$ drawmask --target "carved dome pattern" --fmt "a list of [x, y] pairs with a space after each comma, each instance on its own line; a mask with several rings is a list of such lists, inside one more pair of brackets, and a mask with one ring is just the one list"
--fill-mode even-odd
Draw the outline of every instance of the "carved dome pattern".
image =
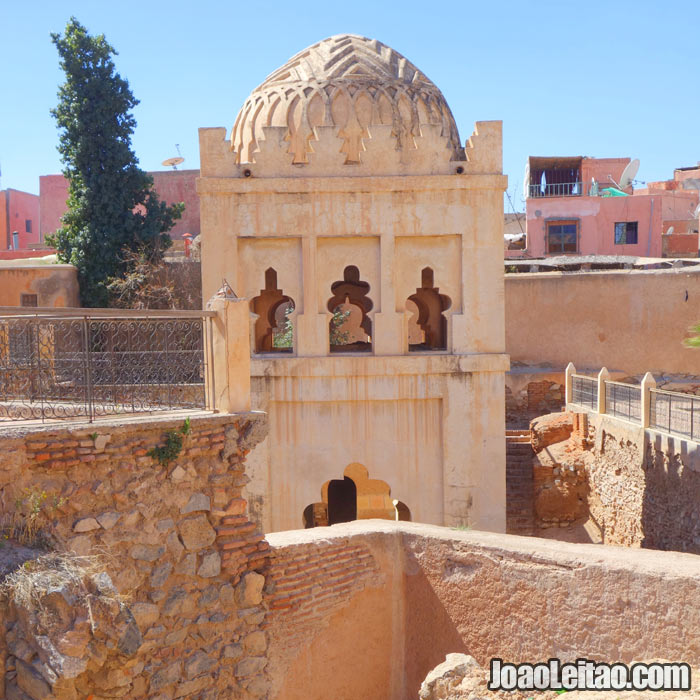
[[338, 35], [322, 41], [297, 54], [271, 75], [249, 96], [238, 115], [231, 134], [231, 142], [238, 163], [253, 162], [260, 140], [265, 139], [263, 127], [287, 127], [285, 141], [289, 143], [288, 153], [293, 154], [293, 164], [308, 163], [307, 154], [313, 151], [314, 128], [320, 126], [335, 126], [343, 143], [341, 151], [346, 157], [346, 164], [357, 163], [364, 148], [363, 139], [371, 138], [371, 126], [390, 126], [397, 150], [416, 148], [415, 138], [421, 135], [420, 124], [438, 125], [453, 160], [462, 160], [464, 156], [455, 122], [450, 109], [440, 90], [407, 59], [381, 42], [354, 35]]

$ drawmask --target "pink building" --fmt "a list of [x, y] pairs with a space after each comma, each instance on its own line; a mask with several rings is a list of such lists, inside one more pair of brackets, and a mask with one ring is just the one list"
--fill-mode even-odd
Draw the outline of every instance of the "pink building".
[[[180, 202], [185, 202], [185, 210], [182, 217], [170, 232], [171, 237], [176, 241], [182, 239], [183, 234], [189, 233], [194, 237], [200, 233], [200, 211], [199, 200], [196, 190], [196, 180], [199, 176], [199, 170], [173, 170], [148, 172], [154, 181], [154, 187], [160, 198], [169, 204]], [[66, 202], [68, 195], [68, 183], [65, 177], [61, 174], [40, 176], [41, 224], [41, 232], [42, 240], [47, 235], [52, 233], [60, 227], [60, 219], [66, 211]]]
[[40, 242], [39, 218], [40, 206], [40, 199], [37, 195], [13, 189], [0, 190], [0, 251], [17, 251], [26, 250], [32, 245]]
[[[527, 242], [525, 250], [507, 250], [506, 257], [539, 257], [567, 254], [590, 255], [620, 255], [645, 257], [680, 256], [698, 256], [697, 219], [692, 215], [698, 203], [698, 185], [700, 181], [700, 167], [679, 169], [674, 172], [674, 179], [666, 182], [650, 183], [645, 190], [634, 190], [630, 184], [622, 190], [617, 187], [630, 158], [598, 159], [579, 157], [530, 157], [526, 193], [526, 220]], [[671, 225], [675, 228], [671, 236], [663, 237]]]

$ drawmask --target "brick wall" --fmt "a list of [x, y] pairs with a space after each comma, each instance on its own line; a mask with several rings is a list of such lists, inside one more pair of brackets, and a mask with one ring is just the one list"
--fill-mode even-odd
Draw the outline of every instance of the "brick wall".
[[[266, 577], [265, 597], [269, 610], [265, 626], [269, 636], [269, 672], [273, 690], [272, 697], [296, 697], [293, 692], [309, 692], [309, 687], [290, 689], [287, 680], [293, 667], [303, 653], [324, 630], [328, 630], [336, 616], [341, 615], [355, 597], [366, 589], [381, 586], [385, 577], [380, 573], [379, 564], [369, 547], [364, 543], [354, 543], [347, 537], [333, 537], [333, 530], [322, 529], [332, 538], [320, 546], [315, 542], [295, 542], [295, 533], [280, 533], [270, 536], [271, 547]], [[376, 619], [367, 619], [367, 637], [373, 636]], [[322, 697], [310, 693], [301, 697]]]
[[532, 419], [545, 414], [561, 410], [564, 404], [563, 372], [561, 376], [560, 380], [546, 379], [538, 380], [521, 383], [513, 381], [509, 374], [506, 375], [506, 424], [508, 428], [527, 428]]
[[76, 693], [94, 693], [94, 697], [173, 698], [214, 698], [223, 692], [258, 697], [267, 692], [264, 622], [265, 610], [262, 600], [263, 571], [268, 557], [268, 543], [248, 518], [241, 490], [247, 479], [244, 473], [245, 454], [266, 434], [265, 415], [252, 413], [235, 416], [193, 416], [180, 455], [164, 466], [148, 453], [164, 443], [167, 432], [182, 429], [185, 417], [152, 418], [74, 426], [5, 431], [0, 446], [4, 458], [0, 466], [0, 504], [4, 515], [26, 510], [22, 504], [32, 494], [47, 494], [40, 502], [41, 523], [53, 539], [57, 550], [86, 555], [103, 554], [104, 568], [128, 607], [138, 627], [139, 643], [129, 645], [130, 655], [113, 655], [90, 664], [74, 678], [61, 671], [82, 655], [73, 649], [47, 658], [37, 638], [23, 626], [21, 611], [5, 610], [7, 656], [4, 667], [7, 690], [3, 697], [38, 700], [49, 685], [54, 696], [74, 700]]

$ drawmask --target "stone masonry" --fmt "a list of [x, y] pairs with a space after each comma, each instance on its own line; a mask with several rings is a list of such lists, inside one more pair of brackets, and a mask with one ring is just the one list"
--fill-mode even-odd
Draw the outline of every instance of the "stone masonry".
[[[247, 505], [241, 497], [246, 453], [266, 434], [266, 416], [258, 413], [193, 416], [180, 453], [162, 464], [148, 452], [164, 443], [169, 432], [183, 429], [185, 416], [7, 430], [0, 444], [0, 502], [3, 516], [35, 517], [57, 551], [99, 556], [105, 574], [55, 585], [69, 604], [58, 602], [65, 615], [46, 632], [10, 595], [0, 606], [0, 699], [33, 700], [130, 697], [158, 700], [262, 697], [267, 693], [265, 607], [262, 603], [263, 571], [267, 563], [269, 545], [247, 516]], [[102, 626], [85, 611], [103, 600]], [[71, 587], [76, 585], [85, 593], [81, 598]]]

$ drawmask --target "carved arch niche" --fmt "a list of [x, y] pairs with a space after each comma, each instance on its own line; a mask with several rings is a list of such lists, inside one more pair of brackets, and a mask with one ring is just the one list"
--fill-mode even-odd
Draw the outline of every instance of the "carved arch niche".
[[439, 293], [439, 288], [434, 286], [434, 274], [432, 268], [426, 266], [421, 273], [421, 287], [416, 289], [416, 293], [407, 298], [406, 310], [413, 312], [412, 316], [409, 320], [409, 351], [413, 352], [447, 350], [447, 320], [444, 313], [452, 305], [449, 296]]
[[330, 352], [372, 352], [372, 320], [368, 314], [373, 307], [373, 302], [368, 296], [370, 289], [369, 283], [360, 279], [359, 269], [353, 265], [345, 266], [342, 280], [334, 282], [331, 286], [332, 297], [327, 301], [327, 308], [333, 315], [329, 323]]
[[295, 307], [293, 299], [283, 293], [281, 289], [277, 288], [277, 271], [271, 267], [265, 271], [265, 287], [260, 290], [260, 294], [251, 300], [251, 310], [258, 316], [254, 328], [254, 344], [256, 353], [293, 353], [293, 328], [291, 315]]

